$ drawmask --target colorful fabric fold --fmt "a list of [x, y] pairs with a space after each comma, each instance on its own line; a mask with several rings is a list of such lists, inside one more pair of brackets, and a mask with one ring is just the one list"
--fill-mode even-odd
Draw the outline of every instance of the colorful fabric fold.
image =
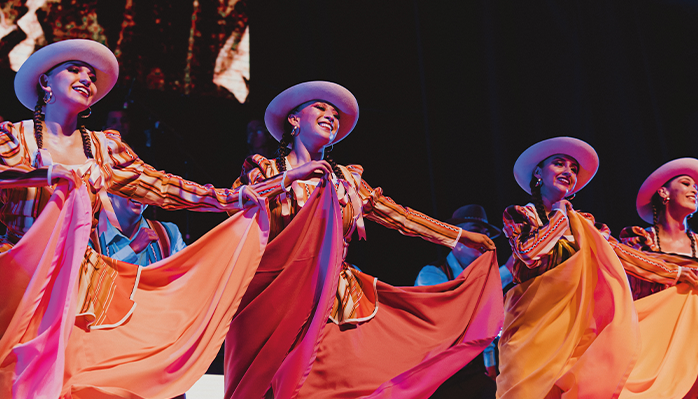
[[[170, 398], [186, 392], [208, 368], [223, 342], [230, 322], [255, 272], [267, 243], [269, 228], [268, 213], [255, 207], [234, 215], [185, 249], [170, 257], [141, 270], [137, 288], [133, 296], [137, 305], [129, 320], [114, 329], [84, 329], [74, 326], [66, 351], [66, 367], [62, 398]], [[122, 271], [132, 265], [112, 260], [113, 267]]]
[[277, 397], [291, 397], [301, 385], [314, 356], [320, 333], [328, 320], [330, 309], [334, 302], [338, 277], [342, 263], [343, 242], [341, 213], [334, 189], [324, 180], [313, 193], [289, 225], [268, 245], [255, 275], [232, 322], [226, 338], [225, 353], [225, 374], [226, 398], [263, 398], [274, 380], [274, 391]]
[[[698, 377], [698, 342], [695, 337], [696, 326], [698, 326], [698, 293], [692, 290], [684, 283], [634, 301], [638, 315], [642, 346], [637, 363], [631, 373], [620, 397], [624, 399], [660, 399], [681, 398], [689, 392]], [[657, 261], [687, 267], [696, 267], [696, 261], [687, 257], [647, 252], [641, 252], [644, 256]], [[696, 397], [696, 392], [686, 397]]]
[[[303, 398], [425, 398], [430, 396], [442, 383], [472, 360], [490, 344], [500, 331], [503, 317], [502, 293], [496, 254], [488, 252], [469, 265], [455, 280], [433, 286], [409, 287], [396, 287], [377, 280], [376, 285], [378, 296], [378, 312], [374, 318], [355, 327], [343, 328], [333, 323], [325, 324], [318, 350], [307, 379], [296, 397]], [[375, 278], [357, 271], [353, 271], [364, 287], [372, 283]]]
[[2, 276], [0, 284], [3, 300], [2, 316], [3, 334], [0, 340], [0, 398], [57, 398], [60, 394], [63, 381], [65, 348], [75, 319], [76, 296], [79, 268], [84, 254], [91, 228], [91, 202], [85, 187], [68, 192], [67, 182], [56, 187], [48, 203], [30, 230], [14, 247], [0, 255], [0, 265]]
[[501, 373], [497, 380], [497, 398], [617, 398], [635, 363], [639, 349], [638, 323], [626, 277], [621, 263], [608, 243], [592, 224], [573, 211], [569, 212], [570, 226], [579, 250], [567, 260], [556, 267], [510, 290], [506, 296], [504, 330], [499, 344], [500, 350]]
[[276, 398], [347, 397], [427, 397], [444, 381], [482, 351], [495, 337], [501, 328], [502, 314], [502, 294], [495, 254], [485, 254], [454, 281], [435, 286], [417, 287], [392, 287], [354, 269], [352, 274], [364, 288], [377, 287], [377, 315], [364, 323], [339, 326], [328, 319], [336, 296], [343, 251], [341, 216], [335, 192], [331, 187], [318, 187], [290, 224], [270, 243], [229, 331], [226, 341], [226, 398], [260, 398], [266, 395]]

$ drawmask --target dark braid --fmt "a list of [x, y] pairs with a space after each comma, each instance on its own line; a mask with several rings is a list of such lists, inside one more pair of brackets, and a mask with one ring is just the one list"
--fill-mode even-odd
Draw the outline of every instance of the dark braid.
[[343, 179], [344, 177], [343, 173], [339, 167], [330, 155], [331, 149], [325, 149], [324, 160], [326, 161], [330, 164], [335, 175], [336, 175], [338, 179]]
[[690, 227], [687, 226], [687, 230], [686, 231], [689, 238], [691, 242], [691, 249], [692, 257], [694, 258], [698, 257], [696, 255], [696, 244], [694, 235], [690, 228]]
[[660, 242], [659, 233], [658, 212], [655, 197], [660, 197], [656, 193], [655, 194], [652, 198], [653, 223], [653, 226], [655, 234], [655, 239], [659, 252], [662, 252]]
[[[43, 107], [45, 104], [41, 95], [39, 95], [37, 101], [33, 117], [34, 127], [34, 134], [38, 149], [43, 149], [43, 136], [44, 118]], [[92, 151], [92, 146], [90, 137], [84, 125], [79, 127], [83, 143], [83, 147], [84, 153], [88, 159], [90, 158], [94, 158]]]
[[93, 158], [94, 158], [92, 151], [92, 144], [89, 133], [87, 131], [84, 125], [81, 125], [79, 128], [81, 135], [83, 143], [83, 149], [85, 154], [88, 159]]
[[43, 148], [43, 127], [44, 115], [42, 109], [44, 104], [41, 96], [38, 97], [33, 117], [34, 127], [34, 133], [36, 142], [39, 150]]
[[544, 225], [549, 222], [542, 199], [540, 186], [537, 186], [538, 179], [534, 175], [530, 181], [531, 195], [531, 200], [535, 207], [538, 215]]
[[287, 133], [286, 128], [279, 143], [279, 147], [277, 151], [276, 164], [277, 170], [281, 173], [286, 172], [286, 164], [285, 157], [291, 152], [287, 146], [292, 142], [292, 137], [289, 130]]

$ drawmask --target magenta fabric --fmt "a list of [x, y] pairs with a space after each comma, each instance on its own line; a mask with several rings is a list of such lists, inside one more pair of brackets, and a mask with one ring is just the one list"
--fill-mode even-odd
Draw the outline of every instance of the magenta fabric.
[[[75, 319], [77, 276], [89, 237], [91, 225], [91, 204], [85, 186], [68, 192], [67, 182], [58, 185], [45, 208], [32, 227], [19, 243], [7, 252], [0, 254], [0, 267], [2, 271], [2, 292], [7, 301], [2, 307], [13, 315], [0, 341], [0, 358], [2, 362], [0, 370], [0, 398], [57, 398], [60, 394], [63, 381], [65, 350]], [[12, 299], [22, 296], [16, 307]]]
[[[338, 326], [327, 321], [343, 260], [340, 211], [334, 190], [322, 187], [315, 190], [306, 204], [284, 231], [269, 244], [255, 276], [244, 297], [226, 338], [226, 398], [262, 398], [271, 386], [275, 398], [428, 397], [439, 385], [483, 350], [500, 331], [503, 317], [503, 300], [495, 253], [485, 254], [453, 281], [435, 286], [415, 287], [395, 287], [376, 281], [379, 308], [376, 317], [362, 324]], [[373, 286], [375, 278], [355, 271], [365, 287]]]
[[[307, 372], [315, 352], [319, 335], [327, 320], [332, 306], [342, 260], [343, 245], [339, 204], [333, 188], [326, 189], [326, 182], [313, 192], [309, 200], [290, 224], [268, 245], [255, 275], [244, 296], [227, 334], [225, 348], [225, 369], [226, 398], [262, 398], [274, 380], [279, 392], [290, 395], [297, 390]], [[299, 350], [289, 354], [294, 347]]]

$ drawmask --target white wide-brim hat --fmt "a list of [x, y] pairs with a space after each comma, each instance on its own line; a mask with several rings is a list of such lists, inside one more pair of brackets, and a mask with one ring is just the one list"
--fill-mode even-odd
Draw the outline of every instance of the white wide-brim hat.
[[652, 224], [653, 222], [652, 198], [659, 188], [675, 177], [683, 175], [690, 176], [698, 185], [698, 159], [687, 157], [673, 160], [666, 163], [654, 171], [643, 183], [638, 193], [636, 201], [636, 208], [639, 216], [646, 222]]
[[30, 110], [34, 110], [38, 99], [37, 86], [41, 74], [45, 73], [58, 64], [69, 61], [81, 61], [87, 63], [95, 69], [97, 93], [92, 100], [92, 105], [103, 98], [113, 87], [117, 80], [119, 72], [118, 61], [112, 52], [105, 46], [95, 41], [83, 39], [69, 39], [48, 45], [36, 51], [23, 63], [16, 75], [14, 81], [15, 93], [20, 102]]
[[540, 162], [553, 155], [560, 154], [568, 155], [576, 160], [579, 165], [579, 170], [577, 174], [577, 182], [574, 188], [568, 195], [575, 194], [591, 181], [598, 169], [599, 165], [599, 161], [598, 156], [594, 148], [587, 143], [579, 139], [571, 137], [557, 137], [541, 141], [531, 146], [520, 155], [515, 164], [513, 172], [516, 180], [520, 187], [529, 194], [531, 194], [530, 183], [535, 169]]
[[359, 115], [359, 109], [357, 100], [349, 90], [338, 84], [326, 81], [310, 81], [295, 85], [283, 91], [272, 100], [266, 110], [264, 119], [268, 130], [277, 141], [281, 141], [284, 131], [284, 123], [287, 119], [290, 112], [300, 105], [309, 101], [316, 100], [324, 101], [333, 105], [340, 115], [338, 131], [335, 138], [329, 145], [337, 143], [349, 135], [356, 125]]

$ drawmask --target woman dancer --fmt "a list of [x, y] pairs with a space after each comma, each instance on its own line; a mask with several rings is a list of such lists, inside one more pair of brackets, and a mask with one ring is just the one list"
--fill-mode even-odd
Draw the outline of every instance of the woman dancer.
[[620, 235], [623, 245], [612, 242], [615, 250], [627, 269], [633, 268], [644, 273], [629, 273], [628, 277], [635, 300], [642, 342], [639, 358], [624, 388], [621, 398], [682, 398], [693, 398], [698, 396], [698, 386], [694, 386], [698, 373], [698, 349], [694, 343], [695, 321], [698, 316], [698, 297], [695, 290], [698, 286], [696, 274], [698, 267], [696, 236], [688, 224], [688, 220], [697, 209], [696, 202], [698, 175], [698, 158], [681, 158], [666, 163], [651, 174], [642, 185], [638, 193], [636, 203], [637, 212], [644, 221], [652, 225], [646, 228], [635, 226], [624, 228]]
[[606, 240], [610, 231], [604, 226], [595, 229], [593, 216], [575, 211], [568, 200], [588, 183], [598, 170], [598, 157], [594, 149], [584, 141], [569, 137], [556, 137], [535, 144], [522, 153], [515, 163], [514, 172], [517, 183], [532, 197], [532, 203], [522, 206], [510, 206], [504, 213], [504, 231], [510, 242], [514, 255], [513, 276], [518, 285], [508, 292], [505, 301], [505, 320], [499, 345], [501, 374], [497, 378], [497, 398], [557, 398], [561, 397], [606, 398], [617, 397], [632, 366], [637, 344], [636, 321], [629, 290], [621, 264]]
[[[328, 159], [326, 148], [341, 141], [353, 130], [358, 118], [358, 105], [353, 95], [343, 87], [330, 82], [314, 81], [296, 85], [279, 94], [268, 106], [264, 120], [270, 132], [280, 143], [279, 157], [270, 160], [258, 155], [249, 157], [243, 167], [243, 174], [237, 184], [253, 184], [278, 175], [284, 176], [283, 188], [267, 193], [271, 215], [270, 243], [230, 328], [226, 341], [226, 397], [241, 398], [277, 397], [427, 397], [446, 379], [484, 349], [496, 335], [501, 321], [501, 291], [494, 253], [485, 254], [453, 281], [439, 285], [423, 287], [392, 287], [352, 268], [344, 261], [349, 240], [355, 230], [364, 239], [364, 217], [412, 236], [450, 247], [459, 242], [484, 252], [494, 250], [493, 242], [485, 235], [468, 232], [396, 204], [378, 188], [372, 188], [362, 178], [363, 169], [359, 165], [341, 166]], [[289, 174], [303, 165], [316, 167], [317, 175], [309, 180], [292, 179]]]
[[[264, 200], [251, 189], [219, 189], [194, 183], [156, 170], [143, 163], [121, 139], [117, 131], [92, 132], [77, 124], [89, 107], [107, 94], [118, 78], [118, 63], [111, 51], [101, 44], [87, 40], [66, 40], [39, 49], [22, 66], [15, 77], [15, 92], [21, 103], [35, 112], [33, 121], [0, 124], [0, 194], [3, 204], [0, 221], [7, 226], [7, 235], [0, 239], [0, 291], [3, 297], [0, 313], [0, 397], [93, 397], [96, 393], [130, 397], [171, 397], [185, 392], [207, 368], [223, 340], [228, 323], [256, 267], [268, 235], [265, 213], [245, 212], [208, 235], [209, 239], [143, 273], [141, 268], [104, 257], [86, 245], [101, 212], [106, 212], [113, 224], [118, 225], [106, 192], [165, 208], [223, 212], [241, 210], [247, 198], [264, 209]], [[280, 183], [281, 177], [263, 182], [253, 188], [263, 190]], [[300, 168], [289, 178], [303, 178], [304, 169]]]

